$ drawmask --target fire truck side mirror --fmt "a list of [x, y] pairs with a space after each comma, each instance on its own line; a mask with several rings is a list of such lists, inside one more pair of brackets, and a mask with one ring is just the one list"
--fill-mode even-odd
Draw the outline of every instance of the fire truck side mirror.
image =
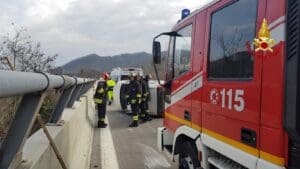
[[161, 62], [161, 46], [160, 42], [156, 41], [153, 41], [152, 51], [153, 57], [153, 62], [156, 64], [160, 64]]

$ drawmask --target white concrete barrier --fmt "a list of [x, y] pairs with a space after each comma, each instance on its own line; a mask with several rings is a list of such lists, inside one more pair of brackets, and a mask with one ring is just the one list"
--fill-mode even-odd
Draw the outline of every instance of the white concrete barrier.
[[[68, 169], [85, 169], [89, 168], [91, 149], [93, 137], [93, 132], [95, 113], [95, 107], [93, 101], [93, 95], [94, 91], [93, 92], [93, 88], [80, 98], [80, 101], [76, 101], [73, 108], [68, 108], [64, 110], [62, 117], [62, 125], [59, 126], [55, 125], [47, 125], [50, 134], [54, 140], [57, 147]], [[23, 169], [27, 168], [34, 169], [58, 169], [62, 168], [58, 160], [45, 135], [41, 129], [35, 133], [27, 139], [26, 143], [23, 149], [23, 153], [22, 162], [18, 167], [18, 169]]]

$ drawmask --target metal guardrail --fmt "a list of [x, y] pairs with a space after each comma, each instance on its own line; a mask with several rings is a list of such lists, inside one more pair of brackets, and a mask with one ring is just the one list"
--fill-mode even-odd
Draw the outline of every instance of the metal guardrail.
[[57, 93], [59, 98], [51, 115], [49, 123], [56, 123], [60, 118], [64, 109], [67, 107], [72, 107], [75, 101], [77, 100], [92, 87], [95, 81], [94, 79], [73, 78], [73, 77], [53, 75], [45, 73], [34, 73], [11, 71], [0, 70], [0, 98], [23, 95], [22, 99], [19, 105], [11, 125], [3, 142], [0, 146], [0, 169], [7, 169], [15, 157], [17, 153], [21, 151], [34, 123], [36, 116], [40, 109], [47, 91], [53, 89], [57, 90]]

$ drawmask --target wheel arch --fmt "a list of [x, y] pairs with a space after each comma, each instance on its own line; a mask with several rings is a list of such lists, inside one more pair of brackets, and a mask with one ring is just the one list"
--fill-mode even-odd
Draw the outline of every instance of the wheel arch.
[[184, 142], [188, 141], [194, 144], [192, 145], [195, 146], [196, 149], [199, 150], [199, 146], [198, 148], [196, 141], [200, 138], [200, 132], [190, 127], [186, 126], [180, 126], [175, 132], [173, 140], [173, 146], [172, 155], [174, 158], [174, 155], [178, 154], [180, 150], [180, 144], [181, 146]]
[[190, 127], [186, 126], [180, 126], [175, 132], [173, 140], [173, 148], [172, 155], [174, 159], [174, 155], [178, 154], [181, 150], [181, 147], [185, 142], [189, 142], [192, 146], [195, 151], [195, 155], [196, 157], [194, 163], [198, 168], [200, 165], [200, 161], [196, 160], [200, 158], [198, 156], [199, 154], [197, 152], [202, 149], [202, 145], [200, 139], [201, 133], [198, 131]]

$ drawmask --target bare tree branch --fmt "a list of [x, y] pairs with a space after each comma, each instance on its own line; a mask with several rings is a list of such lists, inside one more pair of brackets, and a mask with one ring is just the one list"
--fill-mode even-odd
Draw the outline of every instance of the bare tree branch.
[[[41, 48], [41, 44], [38, 42], [32, 42], [31, 37], [27, 34], [27, 30], [23, 27], [17, 27], [13, 22], [12, 25], [14, 30], [14, 34], [10, 36], [9, 34], [3, 37], [4, 41], [0, 44], [0, 58], [8, 57], [11, 61], [14, 69], [20, 71], [49, 71], [53, 66], [53, 64], [58, 55], [49, 56], [44, 53]], [[7, 69], [7, 62], [0, 60], [0, 69]]]

